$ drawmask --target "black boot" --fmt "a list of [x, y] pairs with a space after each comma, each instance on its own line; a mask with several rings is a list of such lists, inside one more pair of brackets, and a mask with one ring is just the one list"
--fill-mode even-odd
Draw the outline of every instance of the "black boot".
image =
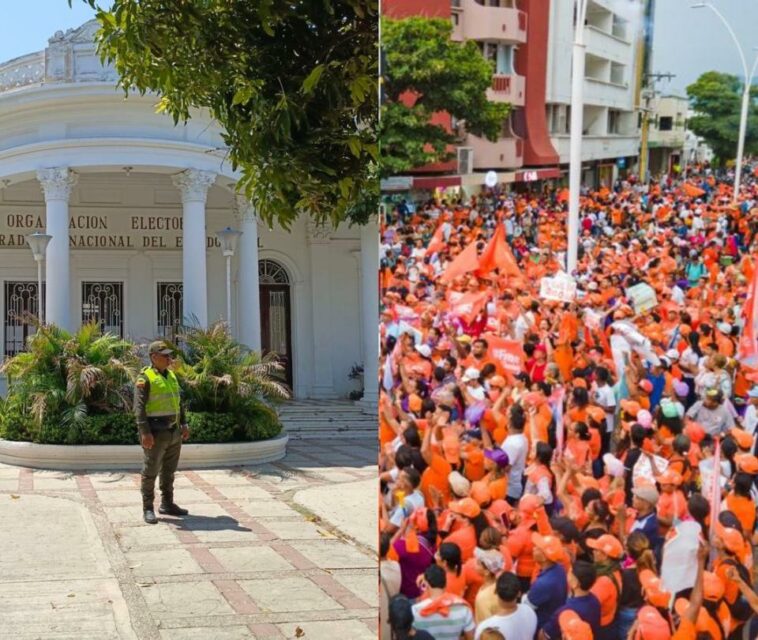
[[153, 505], [143, 505], [143, 513], [144, 521], [149, 524], [157, 524], [158, 520], [154, 511]]
[[187, 509], [184, 509], [175, 504], [172, 499], [163, 499], [159, 508], [159, 513], [164, 515], [179, 516], [185, 516], [189, 513]]

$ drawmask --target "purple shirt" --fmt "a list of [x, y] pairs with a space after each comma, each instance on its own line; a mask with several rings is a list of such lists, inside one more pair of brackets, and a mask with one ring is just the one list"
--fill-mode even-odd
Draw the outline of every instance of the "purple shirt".
[[421, 593], [416, 583], [417, 578], [434, 562], [434, 551], [432, 547], [424, 537], [419, 535], [419, 553], [410, 553], [406, 551], [406, 546], [404, 538], [400, 538], [393, 543], [393, 548], [397, 554], [399, 563], [401, 570], [401, 581], [400, 592], [411, 600], [419, 597]]

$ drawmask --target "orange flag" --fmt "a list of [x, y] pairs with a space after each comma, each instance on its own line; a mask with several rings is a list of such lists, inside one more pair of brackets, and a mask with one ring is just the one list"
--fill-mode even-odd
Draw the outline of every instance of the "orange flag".
[[450, 263], [440, 278], [440, 282], [449, 282], [460, 276], [478, 269], [479, 263], [476, 246], [476, 242], [472, 242]]
[[505, 239], [505, 233], [502, 225], [498, 225], [495, 233], [481, 255], [479, 261], [479, 267], [478, 271], [482, 276], [496, 268], [500, 270], [501, 275], [521, 276], [522, 275], [517, 263]]
[[443, 225], [444, 224], [440, 223], [434, 233], [429, 243], [424, 254], [430, 256], [436, 252], [440, 251], [445, 248], [445, 243], [443, 229]]
[[487, 302], [489, 295], [485, 290], [481, 292], [475, 292], [467, 293], [450, 300], [451, 305], [450, 310], [451, 315], [463, 318], [467, 323], [471, 323]]
[[705, 193], [705, 191], [689, 183], [683, 183], [683, 189], [685, 193], [688, 197], [697, 198], [703, 196]]
[[500, 363], [501, 367], [506, 371], [512, 374], [517, 374], [523, 371], [525, 356], [522, 346], [522, 342], [488, 334], [486, 337], [489, 347], [489, 354]]

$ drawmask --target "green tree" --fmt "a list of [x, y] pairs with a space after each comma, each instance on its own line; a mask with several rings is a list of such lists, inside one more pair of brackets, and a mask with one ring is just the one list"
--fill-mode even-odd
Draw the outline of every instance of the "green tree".
[[457, 141], [456, 135], [431, 122], [432, 114], [445, 111], [458, 121], [463, 121], [468, 132], [495, 141], [501, 133], [504, 121], [510, 110], [510, 104], [489, 102], [485, 91], [491, 86], [494, 65], [483, 57], [475, 41], [455, 42], [451, 40], [452, 25], [449, 20], [412, 17], [400, 20], [382, 19], [382, 49], [386, 66], [383, 70], [383, 100], [379, 128], [382, 177], [400, 173], [433, 162], [448, 160], [451, 156], [450, 145]]
[[266, 223], [278, 222], [287, 229], [301, 212], [320, 222], [363, 221], [375, 210], [378, 192], [376, 131], [377, 103], [377, 76], [378, 0], [112, 0], [109, 10], [98, 7], [98, 0], [82, 0], [98, 10], [98, 49], [104, 61], [113, 62], [125, 92], [156, 92], [160, 98], [158, 109], [173, 116], [175, 122], [188, 120], [194, 108], [206, 108], [222, 127], [230, 161], [241, 173], [240, 186]]
[[[713, 151], [720, 163], [735, 157], [738, 140], [743, 84], [736, 76], [714, 71], [703, 73], [693, 84], [687, 87], [686, 91], [695, 115], [688, 120], [688, 126], [697, 135], [703, 138]], [[745, 154], [758, 154], [758, 107], [755, 102], [758, 92], [754, 86], [751, 90], [751, 97], [745, 143]]]

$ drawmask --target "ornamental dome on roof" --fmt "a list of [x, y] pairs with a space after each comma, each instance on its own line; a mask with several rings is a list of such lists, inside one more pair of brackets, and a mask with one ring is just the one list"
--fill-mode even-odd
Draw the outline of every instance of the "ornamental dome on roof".
[[15, 58], [6, 62], [0, 63], [0, 93], [22, 90], [26, 87], [50, 84], [82, 82], [115, 84], [119, 78], [112, 66], [102, 64], [96, 50], [95, 35], [100, 25], [94, 18], [77, 28], [57, 32], [50, 38], [46, 49]]

